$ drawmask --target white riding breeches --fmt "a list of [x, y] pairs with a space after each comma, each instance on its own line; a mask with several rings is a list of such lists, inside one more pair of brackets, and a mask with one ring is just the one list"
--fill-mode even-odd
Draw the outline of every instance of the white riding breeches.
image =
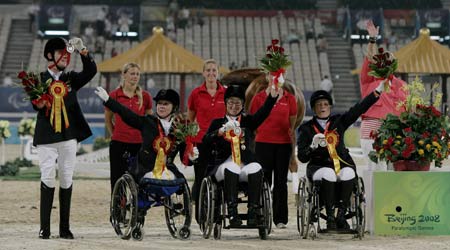
[[242, 165], [240, 166], [233, 162], [231, 158], [231, 157], [224, 162], [220, 165], [219, 166], [215, 174], [216, 181], [220, 181], [224, 180], [224, 175], [225, 169], [227, 169], [232, 172], [239, 175], [239, 181], [242, 182], [247, 182], [248, 180], [248, 175], [253, 174], [257, 172], [262, 170], [262, 166], [259, 163], [255, 162], [250, 163], [246, 165]]
[[351, 180], [356, 177], [356, 173], [353, 169], [349, 167], [345, 167], [340, 170], [338, 175], [337, 176], [334, 170], [334, 169], [327, 167], [322, 167], [317, 170], [313, 175], [313, 181], [319, 181], [323, 179], [329, 181], [329, 182], [346, 181]]
[[75, 138], [71, 140], [54, 143], [49, 144], [37, 145], [37, 149], [39, 160], [39, 164], [41, 175], [41, 181], [50, 188], [54, 188], [56, 184], [55, 177], [56, 179], [56, 164], [58, 164], [58, 173], [60, 181], [60, 187], [64, 189], [69, 188], [72, 184], [72, 178], [76, 162], [77, 142]]

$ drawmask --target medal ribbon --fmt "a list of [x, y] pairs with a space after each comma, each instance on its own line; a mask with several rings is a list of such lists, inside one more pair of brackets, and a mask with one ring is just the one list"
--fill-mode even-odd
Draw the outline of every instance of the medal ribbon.
[[65, 128], [69, 127], [68, 115], [67, 114], [64, 102], [64, 97], [67, 95], [68, 91], [67, 85], [63, 82], [58, 80], [54, 80], [50, 86], [50, 93], [53, 97], [51, 109], [50, 120], [51, 125], [53, 126], [56, 132], [62, 132], [62, 128], [61, 113], [62, 112], [65, 124]]
[[[328, 130], [330, 123], [331, 122], [327, 122], [327, 124], [324, 133], [327, 144], [327, 148], [330, 156], [332, 158], [335, 171], [336, 174], [339, 174], [341, 168], [340, 161], [350, 166], [352, 166], [346, 162], [341, 158], [339, 156], [337, 152], [336, 147], [339, 142], [339, 135], [336, 131], [336, 129], [329, 131]], [[316, 133], [320, 133], [319, 129], [314, 125], [313, 125]]]
[[[234, 161], [237, 165], [241, 166], [241, 159], [240, 144], [240, 140], [242, 136], [242, 131], [239, 136], [234, 133], [234, 130], [230, 130], [225, 133], [224, 138], [231, 143], [231, 148], [233, 163]], [[239, 124], [240, 124], [241, 116], [239, 116], [238, 119]]]
[[165, 169], [166, 165], [166, 158], [172, 144], [170, 139], [166, 136], [165, 135], [162, 129], [160, 124], [158, 124], [159, 134], [159, 135], [153, 142], [153, 148], [157, 154], [156, 160], [155, 161], [155, 165], [152, 171], [154, 178], [158, 179], [162, 179], [162, 175]]

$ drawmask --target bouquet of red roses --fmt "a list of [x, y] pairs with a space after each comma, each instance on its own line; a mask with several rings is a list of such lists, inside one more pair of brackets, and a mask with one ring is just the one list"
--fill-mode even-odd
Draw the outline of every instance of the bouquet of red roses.
[[17, 76], [21, 81], [21, 85], [27, 95], [27, 100], [31, 100], [31, 102], [35, 105], [41, 101], [47, 100], [47, 108], [51, 107], [52, 100], [52, 96], [48, 93], [48, 89], [52, 81], [51, 78], [44, 83], [41, 82], [40, 75], [33, 72], [20, 71]]
[[278, 46], [279, 40], [273, 38], [271, 45], [268, 46], [266, 50], [266, 54], [260, 61], [261, 68], [264, 73], [270, 73], [274, 80], [273, 82], [276, 87], [281, 87], [284, 82], [283, 72], [285, 73], [286, 68], [293, 63], [288, 59], [288, 55], [284, 54], [284, 47]]
[[199, 129], [198, 124], [194, 122], [190, 122], [187, 118], [182, 115], [180, 115], [175, 118], [174, 123], [174, 133], [176, 140], [175, 144], [181, 144], [179, 143], [185, 142], [186, 144], [186, 148], [183, 156], [182, 161], [185, 166], [187, 166], [189, 161], [189, 155], [193, 153], [193, 150], [194, 146], [193, 141], [194, 137], [198, 134]]
[[[382, 48], [378, 48], [378, 53], [373, 56], [372, 61], [369, 65], [369, 67], [371, 70], [368, 74], [368, 75], [373, 76], [377, 78], [384, 79], [389, 79], [389, 81], [393, 79], [394, 73], [397, 70], [398, 66], [398, 61], [391, 52], [387, 51], [383, 51], [385, 50]], [[385, 86], [385, 91], [388, 92], [389, 90], [387, 83]]]

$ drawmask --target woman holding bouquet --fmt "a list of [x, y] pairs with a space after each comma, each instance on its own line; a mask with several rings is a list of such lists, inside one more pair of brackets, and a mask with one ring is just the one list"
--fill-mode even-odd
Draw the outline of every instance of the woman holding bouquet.
[[257, 225], [259, 216], [257, 211], [260, 206], [260, 195], [262, 188], [263, 174], [261, 165], [257, 163], [254, 155], [249, 148], [251, 133], [267, 118], [279, 95], [283, 94], [281, 88], [270, 88], [270, 93], [266, 98], [264, 105], [253, 115], [247, 115], [242, 113], [245, 100], [245, 91], [239, 86], [232, 85], [227, 88], [224, 97], [226, 109], [226, 116], [213, 120], [208, 130], [203, 139], [203, 145], [207, 148], [213, 151], [208, 160], [207, 174], [219, 182], [224, 180], [224, 194], [231, 226], [240, 226], [242, 222], [238, 215], [237, 204], [238, 186], [239, 182], [248, 182], [248, 217], [247, 226], [253, 226]]
[[[153, 99], [156, 103], [156, 115], [148, 115], [142, 116], [137, 114], [133, 111], [111, 98], [105, 90], [101, 87], [97, 87], [96, 94], [104, 101], [104, 105], [113, 112], [120, 116], [127, 125], [139, 130], [143, 140], [143, 142], [137, 154], [137, 163], [136, 168], [131, 171], [137, 183], [144, 175], [149, 178], [166, 179], [183, 178], [183, 175], [179, 171], [173, 162], [178, 152], [180, 152], [180, 157], [184, 156], [185, 143], [176, 143], [175, 128], [175, 115], [178, 110], [180, 100], [177, 92], [171, 89], [161, 89]], [[194, 161], [198, 156], [198, 150], [194, 147], [188, 159]]]
[[[373, 146], [374, 141], [371, 137], [372, 131], [376, 132], [382, 123], [381, 119], [385, 118], [388, 113], [398, 115], [405, 109], [402, 107], [398, 107], [398, 103], [405, 101], [406, 95], [406, 91], [405, 89], [406, 83], [393, 75], [391, 75], [390, 86], [390, 90], [387, 92], [382, 94], [377, 102], [366, 112], [362, 116], [362, 120], [360, 130], [360, 142], [363, 153], [367, 159], [370, 152], [374, 151]], [[377, 53], [377, 46], [376, 42], [379, 32], [379, 27], [375, 27], [374, 23], [371, 20], [366, 23], [366, 28], [370, 37], [368, 45], [368, 52], [364, 59], [360, 75], [360, 84], [361, 96], [366, 96], [383, 80], [374, 76], [373, 76], [370, 65], [375, 63], [374, 57]], [[373, 209], [372, 190], [372, 172], [375, 170], [386, 170], [387, 166], [385, 162], [379, 162], [377, 164], [370, 160], [368, 160], [368, 172], [364, 173], [364, 178], [366, 185], [366, 195], [368, 214], [370, 214]], [[373, 216], [369, 216], [366, 224], [368, 229], [371, 231], [373, 230]]]
[[[382, 94], [377, 102], [366, 112], [362, 115], [361, 130], [361, 147], [365, 156], [367, 157], [370, 151], [373, 151], [372, 145], [374, 140], [370, 138], [371, 131], [377, 131], [382, 122], [381, 119], [385, 118], [388, 113], [399, 115], [405, 108], [398, 108], [398, 103], [405, 101], [406, 95], [404, 87], [406, 83], [393, 75], [389, 82], [390, 86], [390, 90]], [[366, 27], [369, 34], [368, 52], [364, 59], [360, 75], [360, 86], [361, 96], [365, 97], [375, 89], [383, 79], [374, 77], [370, 73], [371, 69], [369, 65], [374, 62], [374, 57], [377, 52], [376, 40], [379, 33], [379, 27], [376, 27], [372, 21], [368, 21]], [[369, 160], [369, 170], [373, 170], [376, 168], [386, 170], [386, 165], [376, 164]]]
[[[109, 133], [111, 136], [111, 141], [109, 149], [110, 161], [110, 175], [111, 193], [112, 193], [115, 183], [125, 172], [128, 168], [127, 162], [127, 158], [131, 156], [135, 156], [140, 148], [142, 143], [142, 139], [140, 131], [134, 128], [129, 126], [122, 120], [121, 116], [114, 116], [113, 112], [107, 108], [105, 108], [105, 123]], [[118, 88], [114, 90], [109, 94], [111, 98], [124, 105], [137, 114], [142, 116], [146, 114], [152, 114], [152, 102], [150, 93], [144, 90], [139, 86], [140, 72], [140, 68], [138, 64], [134, 63], [128, 63], [123, 66], [121, 77], [122, 78], [121, 83]]]
[[[47, 70], [40, 74], [40, 81], [33, 87], [26, 87], [25, 91], [29, 94], [34, 109], [38, 112], [33, 143], [37, 148], [41, 175], [40, 202], [40, 228], [39, 237], [43, 239], [50, 239], [50, 219], [55, 187], [55, 168], [58, 164], [60, 181], [59, 185], [60, 219], [59, 232], [60, 238], [73, 239], [73, 235], [70, 229], [69, 224], [72, 188], [72, 178], [76, 160], [77, 142], [82, 141], [92, 135], [91, 131], [83, 115], [77, 99], [77, 92], [93, 78], [97, 71], [96, 65], [80, 38], [75, 38], [70, 41], [70, 45], [62, 38], [51, 38], [44, 47], [44, 56], [47, 61]], [[70, 57], [75, 48], [79, 52], [84, 69], [80, 72], [72, 71], [68, 72], [64, 71], [70, 62]], [[46, 91], [36, 95], [39, 89]]]
[[[278, 40], [273, 40], [271, 45], [267, 49], [267, 54], [261, 61], [261, 68], [266, 74], [267, 81], [269, 82], [267, 89], [262, 91], [255, 95], [250, 107], [249, 113], [253, 114], [263, 106], [264, 102], [271, 91], [270, 86], [277, 84], [280, 89], [280, 94], [268, 118], [256, 129], [255, 146], [255, 150], [257, 161], [261, 164], [264, 171], [264, 175], [269, 184], [272, 185], [272, 173], [273, 175], [273, 221], [277, 228], [285, 228], [288, 221], [288, 200], [287, 177], [290, 164], [297, 165], [295, 157], [292, 157], [295, 146], [295, 124], [297, 116], [297, 105], [295, 96], [287, 91], [283, 91], [284, 80], [283, 77], [284, 70], [292, 63], [286, 58], [282, 46], [277, 46]], [[297, 168], [292, 172], [293, 190], [297, 193], [298, 185], [298, 180]], [[279, 76], [276, 72], [283, 72]]]
[[[353, 189], [356, 176], [356, 167], [343, 141], [344, 134], [348, 127], [354, 123], [360, 115], [367, 111], [371, 106], [379, 100], [380, 95], [384, 88], [384, 81], [381, 81], [377, 87], [359, 103], [354, 106], [344, 114], [331, 115], [331, 109], [333, 102], [330, 94], [323, 90], [316, 91], [311, 95], [310, 102], [311, 108], [315, 114], [311, 120], [302, 124], [298, 130], [298, 159], [304, 163], [308, 163], [306, 172], [309, 180], [314, 181], [321, 181], [320, 192], [320, 203], [325, 205], [327, 217], [327, 229], [349, 229], [345, 216], [350, 203], [350, 197]], [[335, 208], [338, 208], [337, 218], [334, 214]]]

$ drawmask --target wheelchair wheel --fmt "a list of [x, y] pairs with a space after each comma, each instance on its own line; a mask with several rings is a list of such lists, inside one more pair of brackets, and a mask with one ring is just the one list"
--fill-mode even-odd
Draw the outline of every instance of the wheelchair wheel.
[[356, 184], [355, 185], [355, 190], [351, 200], [352, 204], [351, 203], [351, 208], [354, 215], [352, 218], [352, 224], [356, 234], [355, 237], [357, 237], [360, 239], [364, 238], [365, 226], [366, 215], [365, 210], [366, 205], [365, 202], [365, 192], [363, 178], [359, 177]]
[[132, 238], [136, 240], [141, 241], [143, 238], [144, 232], [143, 234], [143, 229], [139, 227], [135, 227], [132, 231], [131, 236], [132, 234]]
[[309, 195], [307, 186], [309, 182], [305, 179], [307, 178], [302, 177], [299, 184], [297, 198], [297, 228], [300, 235], [301, 236], [305, 236], [308, 229], [310, 210], [308, 201]]
[[138, 201], [137, 188], [132, 176], [128, 174], [124, 174], [123, 176], [116, 181], [113, 191], [110, 207], [110, 216], [112, 225], [115, 230], [116, 234], [123, 239], [129, 239], [132, 231], [136, 225], [137, 217], [137, 205]]
[[188, 227], [184, 226], [178, 231], [178, 236], [179, 238], [184, 240], [189, 238], [191, 233], [190, 229]]
[[259, 231], [259, 235], [260, 239], [266, 240], [271, 231], [272, 221], [272, 203], [270, 186], [269, 186], [268, 182], [264, 181], [263, 186], [263, 188], [261, 198], [262, 209], [263, 221], [263, 226], [258, 229]]
[[164, 197], [165, 216], [168, 229], [172, 237], [176, 238], [187, 239], [190, 235], [190, 228], [192, 216], [192, 207], [191, 202], [190, 191], [187, 182], [181, 185], [182, 191], [181, 193], [177, 192], [168, 197]]
[[214, 220], [215, 201], [216, 187], [213, 183], [210, 177], [207, 177], [203, 179], [200, 189], [199, 198], [199, 203], [197, 206], [199, 219], [199, 223], [200, 229], [204, 238], [206, 239], [210, 237], [213, 228]]

